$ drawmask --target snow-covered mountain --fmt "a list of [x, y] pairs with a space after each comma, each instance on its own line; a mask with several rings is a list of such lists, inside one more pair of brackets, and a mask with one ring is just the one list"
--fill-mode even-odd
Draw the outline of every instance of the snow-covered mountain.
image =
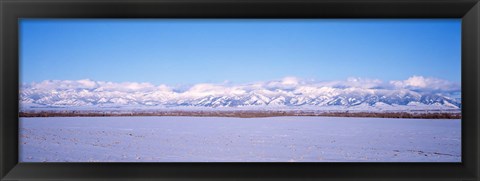
[[460, 85], [439, 79], [415, 76], [403, 81], [391, 81], [387, 83], [377, 80], [352, 78], [345, 81], [331, 81], [327, 82], [309, 81], [303, 81], [292, 77], [288, 77], [281, 80], [238, 85], [222, 84], [196, 84], [185, 90], [176, 90], [165, 85], [156, 86], [149, 83], [118, 83], [86, 80], [68, 81], [62, 81], [58, 80], [27, 84], [22, 85], [20, 92], [20, 104], [22, 109], [31, 109], [41, 107], [58, 107], [73, 108], [77, 107], [108, 108], [134, 107], [138, 108], [161, 107], [229, 108], [262, 107], [300, 108], [305, 107], [316, 109], [327, 109], [333, 107], [368, 109], [386, 109], [394, 107], [404, 109], [456, 109], [461, 108], [461, 102], [459, 98], [454, 98], [450, 96], [460, 92]]

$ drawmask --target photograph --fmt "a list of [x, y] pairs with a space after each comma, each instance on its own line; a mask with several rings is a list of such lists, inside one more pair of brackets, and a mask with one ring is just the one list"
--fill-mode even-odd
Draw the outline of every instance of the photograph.
[[19, 162], [443, 162], [462, 163], [462, 103], [461, 40], [462, 18], [412, 19], [100, 19], [22, 18], [18, 20], [19, 40], [19, 109], [18, 136]]

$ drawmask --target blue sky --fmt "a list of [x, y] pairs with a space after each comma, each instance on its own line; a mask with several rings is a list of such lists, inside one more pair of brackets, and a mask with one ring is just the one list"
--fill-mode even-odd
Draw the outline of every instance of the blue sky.
[[460, 83], [461, 19], [451, 19], [395, 20], [391, 19], [377, 20], [188, 20], [87, 20], [21, 19], [20, 24], [20, 76], [22, 83], [39, 82], [45, 80], [71, 80], [88, 79], [100, 81], [127, 82], [149, 82], [155, 84], [177, 85], [181, 84], [229, 82], [240, 83], [280, 79], [287, 76], [293, 76], [306, 79], [327, 80], [343, 80], [349, 77], [359, 77], [386, 80], [404, 80], [414, 75], [438, 78]]

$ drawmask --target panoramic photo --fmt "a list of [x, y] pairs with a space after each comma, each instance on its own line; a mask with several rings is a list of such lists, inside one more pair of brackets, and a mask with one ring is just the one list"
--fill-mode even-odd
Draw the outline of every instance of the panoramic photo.
[[227, 20], [203, 19], [27, 19], [19, 19], [20, 51], [19, 124], [19, 162], [461, 162], [461, 121], [462, 117], [461, 84], [461, 19], [386, 19], [382, 20], [362, 19], [231, 19]]

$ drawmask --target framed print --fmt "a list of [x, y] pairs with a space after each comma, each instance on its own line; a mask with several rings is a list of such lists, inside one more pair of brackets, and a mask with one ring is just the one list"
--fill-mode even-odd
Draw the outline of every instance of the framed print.
[[200, 2], [178, 1], [96, 1], [2, 1], [1, 120], [1, 178], [7, 180], [52, 179], [246, 179], [342, 179], [346, 180], [397, 179], [429, 179], [478, 180], [478, 78], [479, 8], [478, 1], [308, 1], [291, 2], [285, 1], [204, 1]]

